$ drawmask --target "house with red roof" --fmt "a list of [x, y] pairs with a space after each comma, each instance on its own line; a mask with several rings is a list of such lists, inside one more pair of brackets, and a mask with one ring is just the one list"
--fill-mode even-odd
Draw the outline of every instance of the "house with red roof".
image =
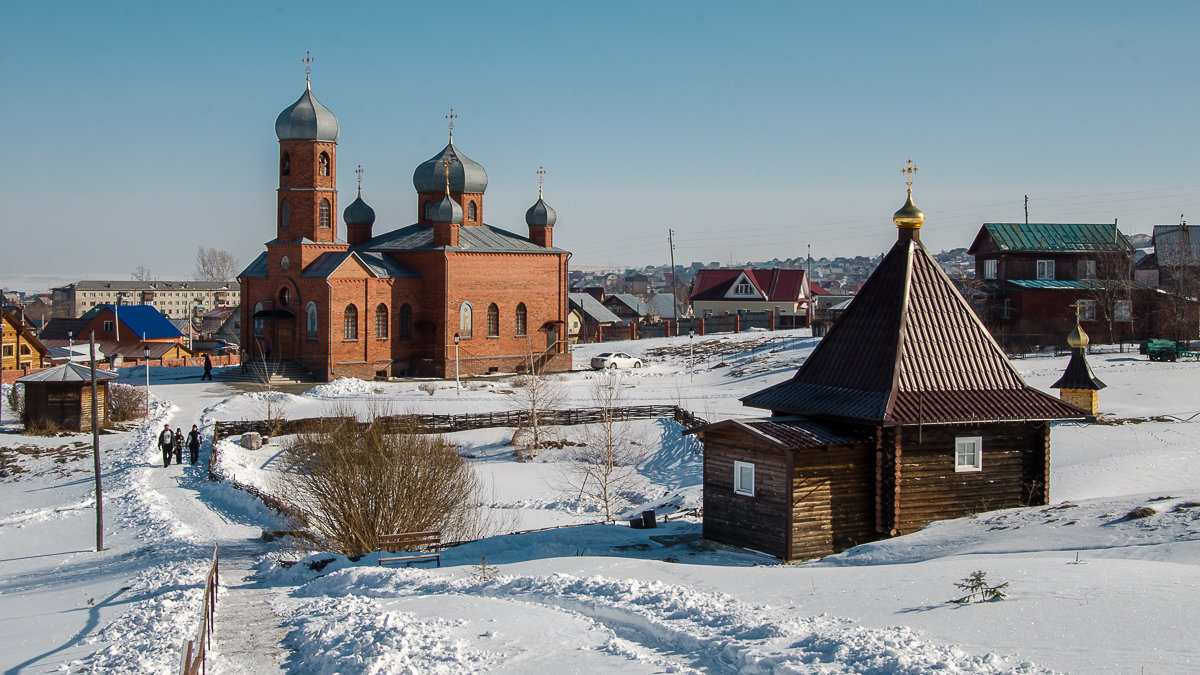
[[740, 268], [699, 269], [691, 293], [693, 317], [704, 318], [747, 312], [772, 312], [776, 317], [776, 325], [809, 326], [809, 302], [813, 292], [805, 270], [776, 268], [764, 269]]

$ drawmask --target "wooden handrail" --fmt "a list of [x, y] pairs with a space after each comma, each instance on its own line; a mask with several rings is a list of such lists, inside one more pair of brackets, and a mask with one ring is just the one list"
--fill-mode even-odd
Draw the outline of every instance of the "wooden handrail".
[[206, 672], [206, 658], [207, 652], [211, 647], [219, 574], [218, 570], [219, 548], [214, 546], [213, 561], [205, 580], [205, 588], [203, 608], [196, 639], [187, 641], [184, 647], [184, 657], [181, 671], [183, 675], [193, 675]]

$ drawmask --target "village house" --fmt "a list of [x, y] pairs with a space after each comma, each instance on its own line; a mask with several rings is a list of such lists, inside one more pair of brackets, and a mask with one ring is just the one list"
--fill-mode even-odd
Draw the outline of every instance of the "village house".
[[774, 315], [776, 327], [800, 327], [809, 325], [809, 304], [812, 293], [806, 271], [798, 269], [781, 269], [722, 268], [698, 270], [691, 292], [692, 315], [700, 319], [749, 312], [767, 312]]
[[908, 200], [894, 216], [899, 238], [843, 315], [791, 379], [743, 398], [743, 404], [771, 411], [771, 418], [720, 421], [693, 431], [703, 438], [704, 538], [761, 551], [788, 560], [825, 556], [874, 539], [914, 532], [930, 522], [995, 509], [1048, 503], [1051, 420], [1082, 419], [1083, 411], [1026, 385], [920, 240], [924, 216], [913, 204], [910, 181]]
[[186, 336], [154, 307], [146, 305], [105, 305], [94, 308], [80, 319], [53, 319], [43, 333], [43, 342], [50, 347], [78, 346], [87, 343], [93, 333], [98, 350], [113, 360], [137, 362], [145, 358], [147, 348], [151, 359], [170, 359], [185, 358], [194, 354], [186, 344]]
[[975, 259], [975, 290], [979, 297], [978, 310], [993, 333], [1004, 345], [1021, 350], [1043, 345], [1058, 345], [1074, 325], [1075, 307], [1078, 303], [1082, 325], [1107, 341], [1144, 338], [1155, 331], [1160, 321], [1160, 302], [1153, 289], [1133, 281], [1132, 267], [1134, 248], [1114, 224], [1063, 224], [987, 223], [982, 226], [968, 251]]
[[617, 293], [604, 296], [602, 303], [607, 308], [625, 324], [637, 323], [649, 317], [650, 309], [647, 304], [631, 293]]
[[343, 211], [346, 240], [340, 239], [337, 222], [337, 143], [340, 132], [337, 119], [307, 87], [298, 100], [280, 113], [274, 125], [279, 144], [276, 233], [265, 249], [242, 273], [242, 346], [254, 357], [293, 361], [324, 382], [343, 376], [366, 378], [414, 375], [440, 377], [453, 373], [515, 372], [532, 366], [542, 371], [563, 371], [572, 367], [567, 345], [567, 251], [552, 246], [556, 212], [542, 199], [539, 174], [539, 199], [525, 212], [526, 236], [485, 224], [483, 203], [488, 177], [483, 167], [463, 154], [453, 141], [453, 110], [450, 118], [450, 141], [440, 152], [417, 166], [412, 179], [417, 195], [417, 223], [377, 234], [373, 230], [376, 213], [362, 198], [360, 172], [358, 197]]
[[586, 293], [572, 293], [568, 294], [570, 310], [568, 317], [568, 335], [571, 343], [589, 343], [602, 341], [604, 329], [621, 323], [621, 319], [591, 295]]
[[41, 368], [48, 357], [48, 349], [17, 316], [10, 312], [5, 311], [0, 314], [0, 370], [4, 373], [3, 382], [10, 382], [19, 376]]

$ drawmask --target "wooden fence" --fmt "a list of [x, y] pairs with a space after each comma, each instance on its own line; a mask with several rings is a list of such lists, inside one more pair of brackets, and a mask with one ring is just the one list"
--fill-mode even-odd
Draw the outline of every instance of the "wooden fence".
[[[410, 430], [420, 433], [446, 433], [487, 428], [529, 426], [531, 413], [525, 410], [513, 410], [451, 415], [434, 414], [400, 415], [377, 418], [374, 423], [382, 425], [385, 430]], [[598, 407], [539, 411], [538, 420], [539, 425], [574, 425], [598, 423], [610, 418], [620, 421], [669, 417], [690, 429], [707, 423], [693, 413], [675, 405], [642, 405], [606, 409]], [[322, 417], [287, 420], [278, 423], [278, 434], [285, 435], [335, 428], [340, 425], [355, 421], [353, 417]], [[252, 432], [269, 435], [274, 425], [265, 420], [247, 421], [219, 421], [214, 424], [214, 449], [218, 438]], [[359, 422], [360, 426], [371, 423]]]
[[218, 557], [219, 549], [214, 546], [213, 561], [206, 578], [203, 607], [196, 639], [187, 641], [185, 648], [181, 671], [183, 675], [195, 675], [205, 671], [207, 650], [211, 647], [211, 639], [215, 614], [216, 596], [218, 581]]

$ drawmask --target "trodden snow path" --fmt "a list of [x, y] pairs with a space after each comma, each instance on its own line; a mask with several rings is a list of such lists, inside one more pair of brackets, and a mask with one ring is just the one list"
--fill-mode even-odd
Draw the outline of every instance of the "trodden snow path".
[[280, 618], [271, 608], [271, 600], [278, 590], [258, 584], [254, 579], [257, 561], [265, 551], [265, 546], [258, 541], [223, 547], [219, 564], [221, 577], [208, 670], [219, 675], [223, 673], [250, 675], [285, 672], [283, 667], [289, 653], [282, 644], [288, 633], [280, 624]]

